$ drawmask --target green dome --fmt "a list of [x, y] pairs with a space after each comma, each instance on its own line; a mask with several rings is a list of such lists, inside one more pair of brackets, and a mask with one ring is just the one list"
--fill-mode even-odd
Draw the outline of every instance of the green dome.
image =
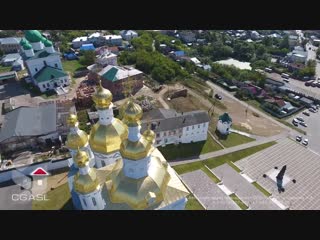
[[43, 45], [44, 43], [45, 47], [49, 47], [53, 46], [52, 42], [50, 40], [46, 39], [43, 41]]
[[25, 50], [29, 50], [32, 49], [32, 45], [30, 43], [26, 42], [23, 46], [24, 51]]
[[23, 33], [25, 33], [25, 37], [28, 41], [33, 43], [38, 42], [40, 42], [41, 41], [43, 37], [39, 31], [37, 30], [27, 30]]
[[22, 38], [20, 42], [21, 47], [22, 46], [26, 44], [27, 42], [28, 41], [24, 38]]

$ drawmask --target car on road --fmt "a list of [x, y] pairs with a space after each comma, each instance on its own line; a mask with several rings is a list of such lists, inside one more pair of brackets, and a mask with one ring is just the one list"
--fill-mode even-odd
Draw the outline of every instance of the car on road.
[[215, 94], [215, 98], [219, 99], [220, 101], [222, 98], [222, 96], [218, 94]]
[[310, 116], [310, 113], [306, 111], [305, 111], [301, 113], [305, 114], [303, 115]]
[[302, 140], [302, 136], [297, 136], [296, 139], [296, 141], [301, 142]]
[[300, 122], [300, 126], [301, 125], [305, 127], [307, 127], [307, 124], [304, 122]]
[[302, 142], [303, 145], [307, 146], [308, 144], [308, 139], [304, 139]]

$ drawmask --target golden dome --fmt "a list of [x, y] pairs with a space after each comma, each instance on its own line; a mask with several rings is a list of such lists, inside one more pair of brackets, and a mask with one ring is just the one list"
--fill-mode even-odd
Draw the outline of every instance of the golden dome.
[[120, 148], [120, 152], [123, 158], [126, 158], [132, 160], [139, 160], [144, 158], [147, 157], [150, 152], [154, 149], [151, 142], [150, 142], [143, 136], [141, 136], [139, 140], [135, 142], [133, 142], [127, 139], [123, 141]]
[[84, 147], [88, 142], [88, 136], [84, 131], [80, 130], [75, 133], [70, 132], [67, 136], [67, 139], [66, 144], [67, 148], [75, 150], [76, 149]]
[[97, 88], [97, 92], [92, 97], [94, 102], [95, 102], [97, 110], [98, 109], [105, 109], [109, 107], [111, 102], [112, 102], [112, 93], [107, 89], [103, 88], [101, 84], [101, 79]]
[[164, 198], [164, 194], [167, 189], [168, 183], [170, 180], [170, 175], [166, 167], [164, 167], [161, 161], [158, 157], [152, 156], [151, 160], [155, 166], [154, 171], [149, 171], [147, 176], [137, 179], [130, 178], [125, 175], [123, 169], [123, 165], [122, 161], [117, 162], [111, 174], [111, 179], [112, 183], [111, 188], [109, 191], [110, 200], [114, 203], [126, 203], [132, 208], [136, 210], [145, 209], [153, 205], [160, 203]]
[[156, 135], [149, 127], [147, 130], [143, 132], [143, 137], [144, 135], [145, 139], [151, 143], [153, 143], [155, 139]]
[[89, 170], [88, 174], [84, 175], [80, 174], [79, 172], [75, 175], [74, 180], [74, 189], [78, 192], [82, 194], [87, 194], [92, 192], [96, 190], [100, 187], [98, 179], [96, 173], [95, 169], [89, 169]]
[[76, 124], [78, 123], [77, 115], [76, 115], [72, 113], [70, 113], [67, 119], [67, 123], [69, 127], [73, 127], [77, 125]]
[[97, 152], [104, 154], [108, 154], [119, 150], [120, 148], [121, 142], [128, 137], [128, 129], [126, 125], [122, 123], [119, 119], [115, 118], [114, 119], [109, 125], [101, 125], [98, 121], [92, 128], [90, 134], [89, 143], [91, 147], [92, 151]]
[[89, 157], [87, 153], [88, 152], [83, 151], [78, 148], [78, 150], [74, 157], [73, 156], [74, 161], [80, 169], [81, 168], [86, 166], [86, 165], [89, 161]]
[[130, 127], [136, 126], [140, 124], [140, 120], [142, 117], [143, 113], [142, 109], [139, 104], [134, 103], [132, 99], [128, 99], [130, 100], [126, 103], [126, 107], [122, 110], [123, 117], [123, 121]]

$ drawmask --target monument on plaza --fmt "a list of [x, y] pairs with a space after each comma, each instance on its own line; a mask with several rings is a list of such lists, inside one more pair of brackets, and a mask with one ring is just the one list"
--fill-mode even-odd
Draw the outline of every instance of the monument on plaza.
[[276, 176], [278, 191], [280, 192], [284, 192], [283, 183], [283, 179], [286, 169], [286, 165], [284, 165], [277, 176]]

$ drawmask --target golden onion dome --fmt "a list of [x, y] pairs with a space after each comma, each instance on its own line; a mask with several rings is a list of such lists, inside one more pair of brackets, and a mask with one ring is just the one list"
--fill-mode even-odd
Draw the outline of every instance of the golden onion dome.
[[143, 136], [141, 136], [139, 140], [135, 142], [133, 142], [127, 139], [126, 140], [122, 142], [120, 149], [121, 156], [124, 158], [126, 158], [132, 160], [138, 160], [142, 159], [146, 157], [151, 153], [154, 148], [152, 145], [152, 143]]
[[77, 115], [76, 115], [72, 113], [70, 113], [67, 119], [67, 123], [69, 127], [73, 127], [77, 125], [76, 124], [78, 123]]
[[87, 153], [88, 152], [86, 152], [82, 150], [81, 151], [79, 147], [78, 150], [76, 154], [75, 154], [73, 158], [75, 163], [76, 163], [79, 168], [85, 167], [86, 165], [89, 161], [89, 157]]
[[93, 96], [93, 101], [95, 102], [97, 110], [98, 109], [105, 109], [109, 107], [112, 101], [112, 94], [109, 90], [102, 87], [101, 81], [100, 79], [99, 86], [97, 87], [97, 91]]
[[89, 141], [92, 151], [104, 154], [108, 154], [119, 150], [120, 148], [121, 142], [127, 138], [128, 136], [128, 128], [123, 122], [116, 118], [114, 118], [112, 122], [108, 125], [103, 125], [98, 122], [92, 127], [90, 134]]
[[79, 172], [75, 175], [74, 180], [74, 190], [82, 194], [87, 194], [93, 192], [99, 188], [100, 186], [96, 173], [96, 170], [91, 168], [92, 169], [89, 169], [88, 173], [84, 175], [79, 173]]
[[142, 108], [138, 104], [134, 103], [132, 99], [130, 99], [126, 105], [126, 106], [122, 113], [123, 115], [123, 120], [129, 127], [133, 127], [139, 125], [140, 123], [140, 119], [142, 118], [143, 112]]
[[112, 185], [109, 191], [110, 200], [114, 203], [125, 203], [129, 205], [132, 209], [137, 210], [147, 209], [148, 208], [156, 205], [163, 201], [171, 176], [167, 168], [163, 165], [161, 161], [158, 157], [152, 156], [150, 160], [155, 167], [153, 171], [148, 171], [148, 175], [144, 177], [138, 179], [134, 179], [126, 176], [123, 169], [121, 161], [117, 162], [110, 176], [112, 183]]
[[79, 130], [75, 133], [70, 132], [67, 136], [66, 147], [70, 149], [76, 150], [78, 147], [81, 148], [86, 146], [88, 142], [88, 136], [84, 131], [80, 130]]
[[143, 132], [143, 136], [144, 136], [146, 140], [152, 143], [154, 142], [156, 135], [154, 131], [152, 131], [149, 127], [147, 130]]

